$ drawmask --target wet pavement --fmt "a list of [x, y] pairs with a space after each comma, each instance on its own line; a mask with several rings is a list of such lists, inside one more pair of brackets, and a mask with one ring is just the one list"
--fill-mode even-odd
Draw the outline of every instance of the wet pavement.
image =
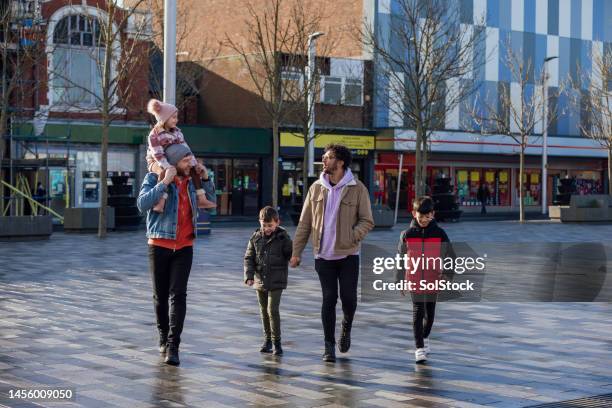
[[[439, 303], [431, 341], [432, 352], [426, 365], [415, 365], [410, 305], [402, 301], [361, 302], [357, 309], [351, 352], [340, 356], [335, 364], [321, 362], [323, 339], [319, 315], [321, 296], [310, 249], [305, 252], [301, 267], [290, 271], [290, 283], [281, 300], [282, 331], [285, 356], [260, 355], [261, 332], [256, 295], [242, 284], [242, 258], [252, 227], [215, 228], [212, 234], [197, 241], [188, 294], [188, 306], [179, 367], [165, 366], [158, 352], [144, 232], [113, 233], [103, 242], [93, 236], [55, 233], [48, 242], [0, 243], [0, 406], [20, 407], [61, 406], [110, 407], [241, 407], [245, 406], [314, 407], [519, 407], [612, 393], [612, 305], [606, 303]], [[500, 242], [612, 240], [612, 225], [494, 222], [461, 222], [443, 225], [453, 241], [479, 240]], [[10, 400], [9, 390], [40, 388], [73, 389], [77, 398], [68, 402]], [[367, 241], [394, 249], [400, 228], [371, 232]]]

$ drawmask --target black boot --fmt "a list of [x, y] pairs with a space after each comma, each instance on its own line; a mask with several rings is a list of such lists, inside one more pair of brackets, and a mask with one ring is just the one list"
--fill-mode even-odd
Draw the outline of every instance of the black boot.
[[325, 351], [323, 355], [323, 361], [328, 362], [334, 362], [336, 361], [335, 352], [335, 345], [334, 343], [329, 341], [325, 341]]
[[171, 365], [177, 366], [180, 364], [178, 346], [171, 344], [169, 344], [167, 349], [167, 353], [165, 361], [166, 364]]
[[167, 333], [160, 333], [159, 338], [159, 350], [160, 354], [165, 354], [167, 350]]
[[343, 320], [342, 324], [341, 335], [339, 343], [339, 350], [341, 353], [345, 353], [349, 351], [351, 344], [351, 323], [347, 323], [349, 322]]
[[281, 341], [280, 339], [274, 341], [274, 350], [273, 354], [277, 356], [279, 356], [283, 355], [283, 350], [281, 345]]
[[271, 353], [272, 351], [272, 343], [271, 339], [265, 339], [260, 349], [260, 352], [265, 353]]

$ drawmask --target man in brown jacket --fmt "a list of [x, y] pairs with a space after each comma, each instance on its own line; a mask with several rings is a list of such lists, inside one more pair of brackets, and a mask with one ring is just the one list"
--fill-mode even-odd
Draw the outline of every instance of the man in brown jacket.
[[353, 318], [357, 307], [357, 287], [359, 272], [359, 257], [360, 243], [374, 226], [368, 190], [360, 181], [354, 178], [349, 167], [352, 158], [350, 150], [343, 145], [331, 144], [326, 146], [323, 158], [323, 172], [318, 180], [311, 186], [305, 199], [299, 223], [294, 237], [293, 250], [290, 266], [295, 267], [299, 264], [301, 255], [310, 235], [315, 257], [315, 266], [322, 288], [323, 300], [321, 313], [325, 339], [324, 361], [335, 362], [335, 341], [336, 307], [339, 289], [343, 312], [342, 330], [339, 345], [340, 352], [346, 353], [350, 347], [350, 335]]

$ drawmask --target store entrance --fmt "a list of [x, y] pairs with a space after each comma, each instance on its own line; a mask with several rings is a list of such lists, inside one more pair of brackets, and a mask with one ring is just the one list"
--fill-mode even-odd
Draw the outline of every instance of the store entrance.
[[203, 164], [212, 172], [212, 177], [216, 187], [217, 201], [217, 214], [225, 216], [227, 215], [242, 216], [257, 216], [260, 205], [260, 180], [261, 168], [259, 159], [203, 158]]

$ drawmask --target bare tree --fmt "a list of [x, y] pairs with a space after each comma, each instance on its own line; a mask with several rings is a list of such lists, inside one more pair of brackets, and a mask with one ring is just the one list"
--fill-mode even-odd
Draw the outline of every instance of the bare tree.
[[608, 194], [612, 194], [612, 49], [600, 49], [593, 47], [591, 58], [592, 70], [578, 69], [578, 74], [576, 78], [569, 78], [571, 88], [570, 97], [571, 102], [588, 119], [580, 121], [579, 128], [583, 135], [597, 142], [608, 151]]
[[484, 30], [476, 30], [470, 25], [460, 24], [457, 10], [449, 7], [449, 2], [444, 0], [398, 0], [389, 27], [374, 28], [367, 20], [357, 34], [374, 55], [376, 88], [377, 99], [399, 120], [399, 126], [414, 129], [416, 134], [414, 183], [416, 195], [424, 195], [427, 164], [427, 148], [432, 132], [444, 128], [446, 115], [475, 91], [475, 84], [470, 79], [474, 70], [485, 63], [486, 59], [478, 44], [484, 40]]
[[[323, 24], [328, 16], [324, 6], [308, 4], [296, 0], [291, 5], [289, 15], [294, 25], [293, 29], [295, 40], [293, 49], [289, 50], [293, 56], [287, 56], [282, 70], [284, 94], [286, 100], [291, 106], [291, 112], [287, 115], [286, 122], [282, 125], [295, 126], [301, 131], [298, 136], [302, 139], [304, 148], [302, 178], [305, 190], [307, 186], [309, 154], [308, 147], [309, 143], [326, 130], [326, 124], [320, 120], [311, 137], [310, 133], [311, 119], [314, 114], [321, 90], [321, 73], [326, 56], [331, 55], [341, 39], [341, 32], [337, 33]], [[310, 81], [308, 81], [308, 69], [309, 39], [311, 35], [318, 32], [324, 33], [326, 40], [317, 42], [316, 53], [314, 67]], [[360, 74], [359, 79], [363, 78], [363, 73], [359, 73], [346, 69], [345, 76], [356, 76]], [[327, 119], [327, 123], [331, 123], [336, 119], [336, 115], [331, 114]], [[309, 106], [309, 97], [312, 93], [312, 106]]]
[[[190, 35], [198, 23], [188, 7], [183, 6], [179, 3], [177, 9], [176, 45], [177, 53], [176, 80], [176, 105], [180, 113], [186, 105], [193, 102], [193, 97], [198, 96], [205, 83], [204, 72], [206, 68], [220, 52], [220, 46], [207, 39], [199, 40], [197, 46], [190, 45]], [[151, 37], [152, 45], [150, 55], [150, 68], [152, 84], [153, 97], [162, 100], [163, 76], [161, 70], [163, 57], [164, 23], [164, 0], [148, 0], [146, 6], [152, 17], [152, 30]]]
[[[146, 0], [133, 0], [121, 3], [117, 0], [104, 0], [94, 8], [76, 9], [74, 15], [84, 20], [75, 20], [87, 35], [88, 57], [93, 60], [97, 75], [93, 82], [99, 81], [99, 86], [92, 84], [85, 85], [67, 74], [66, 66], [61, 64], [53, 66], [49, 73], [51, 85], [58, 97], [60, 106], [65, 106], [67, 110], [79, 112], [94, 113], [101, 117], [102, 136], [101, 140], [100, 181], [101, 186], [98, 236], [103, 239], [107, 234], [107, 183], [109, 130], [112, 122], [121, 118], [125, 118], [130, 108], [142, 109], [148, 96], [142, 93], [142, 87], [149, 84], [136, 80], [134, 73], [140, 71], [143, 65], [148, 66], [148, 48], [150, 37], [150, 14], [141, 12]], [[64, 41], [61, 31], [54, 47], [48, 51], [49, 58], [55, 58]], [[90, 103], [82, 104], [86, 98]], [[71, 37], [66, 44], [72, 44]], [[66, 36], [72, 31], [66, 30]], [[65, 63], [71, 63], [68, 57]]]
[[[40, 66], [45, 57], [40, 51], [40, 45], [44, 36], [40, 16], [40, 10], [29, 9], [28, 5], [34, 4], [14, 1], [1, 1], [0, 6], [0, 71], [0, 164], [3, 160], [7, 147], [4, 139], [9, 130], [9, 121], [15, 125], [18, 121], [31, 119], [34, 111], [35, 102], [33, 98], [40, 86], [40, 81], [35, 68]], [[4, 213], [4, 199], [0, 198], [0, 213]], [[4, 197], [4, 187], [0, 185], [0, 197]], [[15, 182], [11, 168], [10, 183]], [[5, 178], [0, 167], [0, 180]]]
[[[309, 29], [318, 19], [304, 15], [299, 0], [292, 2], [292, 7], [282, 0], [268, 0], [263, 6], [247, 3], [248, 16], [245, 22], [246, 30], [246, 42], [227, 36], [226, 44], [238, 54], [250, 77], [259, 96], [264, 102], [264, 108], [272, 127], [273, 153], [272, 201], [274, 207], [278, 207], [279, 151], [279, 128], [297, 109], [304, 108], [295, 100], [303, 100], [306, 88], [300, 88], [300, 81], [288, 80], [283, 71], [292, 67], [303, 67], [305, 59], [303, 34], [300, 30]], [[296, 18], [304, 20], [296, 22]]]
[[543, 81], [543, 72], [536, 72], [531, 59], [524, 59], [522, 50], [513, 49], [510, 39], [506, 39], [506, 53], [502, 57], [502, 62], [508, 69], [510, 73], [510, 84], [501, 81], [499, 98], [481, 97], [477, 95], [470, 110], [471, 119], [482, 134], [506, 135], [519, 146], [519, 221], [523, 223], [525, 219], [524, 198], [525, 194], [524, 181], [524, 173], [525, 152], [538, 126], [549, 126], [558, 116], [557, 106], [552, 106], [548, 111], [548, 121], [544, 125], [542, 114], [545, 102], [542, 85]]

